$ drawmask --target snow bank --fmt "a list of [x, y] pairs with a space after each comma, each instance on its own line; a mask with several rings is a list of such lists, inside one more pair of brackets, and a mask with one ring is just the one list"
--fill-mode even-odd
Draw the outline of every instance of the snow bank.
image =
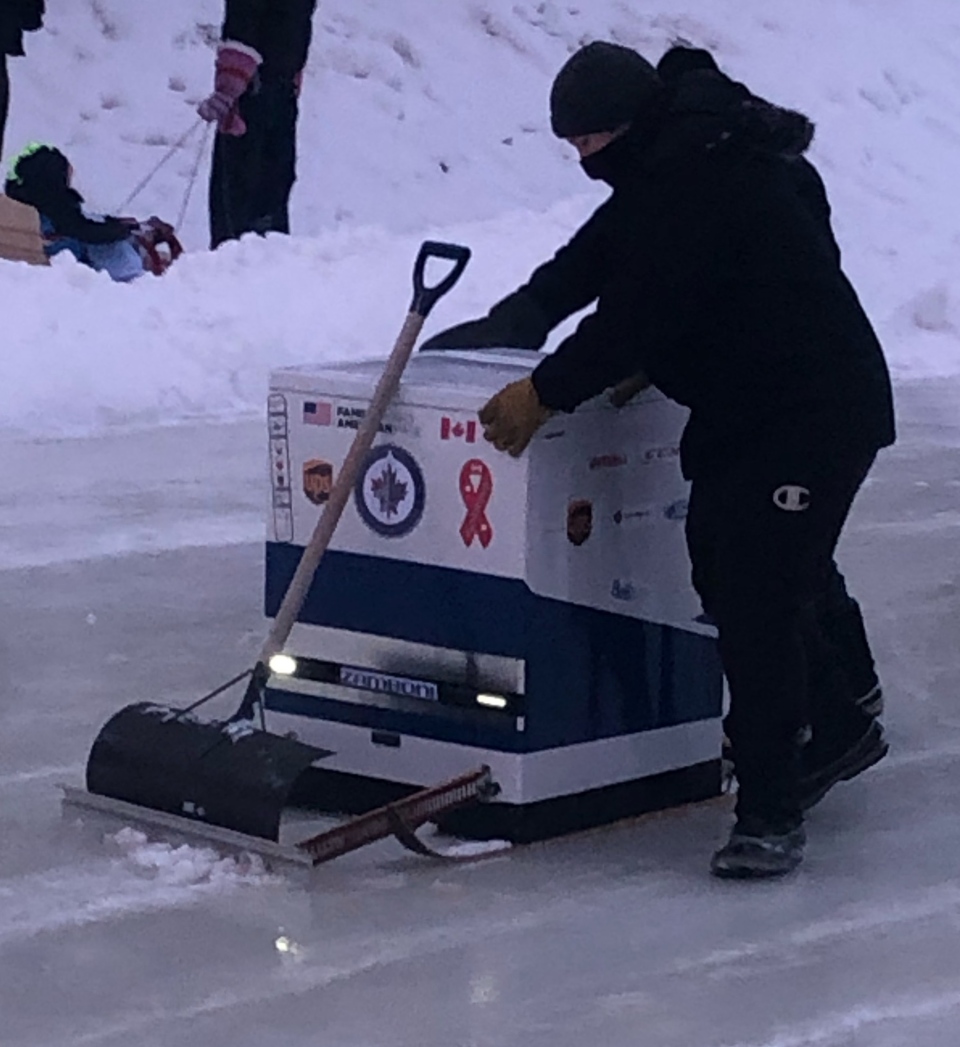
[[[34, 433], [75, 433], [116, 426], [168, 423], [203, 416], [230, 417], [263, 410], [271, 367], [314, 360], [385, 356], [392, 347], [410, 303], [412, 268], [422, 237], [368, 229], [342, 228], [315, 238], [253, 237], [225, 245], [217, 253], [199, 252], [183, 259], [161, 279], [147, 277], [126, 286], [59, 256], [49, 270], [0, 261], [0, 284], [18, 307], [7, 323], [8, 341], [0, 360], [0, 416], [6, 426]], [[431, 315], [432, 330], [488, 307], [493, 296], [506, 293], [589, 212], [589, 204], [572, 200], [543, 217], [520, 213], [477, 225], [432, 231], [433, 236], [471, 243], [476, 256], [457, 290]]]
[[[410, 265], [424, 235], [469, 242], [476, 256], [461, 287], [437, 311], [433, 328], [485, 309], [561, 243], [604, 194], [584, 180], [569, 150], [548, 133], [546, 101], [551, 77], [570, 51], [591, 37], [616, 38], [654, 57], [677, 35], [712, 48], [725, 68], [771, 99], [807, 110], [819, 124], [813, 155], [829, 184], [847, 267], [885, 339], [894, 368], [902, 378], [960, 373], [960, 310], [952, 278], [960, 266], [960, 237], [950, 218], [960, 174], [960, 11], [953, 0], [929, 0], [908, 14], [893, 0], [813, 0], [773, 12], [765, 0], [747, 0], [719, 11], [713, 0], [663, 0], [654, 11], [612, 0], [583, 4], [495, 0], [442, 5], [428, 0], [326, 0], [321, 4], [303, 99], [300, 176], [292, 209], [297, 236], [230, 245], [213, 255], [203, 252], [205, 164], [184, 224], [183, 239], [193, 250], [167, 277], [122, 288], [65, 260], [46, 272], [0, 262], [6, 341], [0, 364], [0, 425], [42, 434], [260, 412], [270, 367], [312, 359], [382, 356], [389, 350], [407, 304]], [[37, 137], [61, 144], [74, 160], [79, 185], [94, 206], [113, 210], [194, 119], [193, 106], [207, 89], [220, 0], [172, 0], [135, 12], [122, 0], [81, 0], [52, 7], [46, 32], [28, 38], [29, 57], [13, 62], [13, 107], [6, 139], [8, 152]], [[163, 168], [131, 210], [177, 217], [196, 154], [188, 145]]]

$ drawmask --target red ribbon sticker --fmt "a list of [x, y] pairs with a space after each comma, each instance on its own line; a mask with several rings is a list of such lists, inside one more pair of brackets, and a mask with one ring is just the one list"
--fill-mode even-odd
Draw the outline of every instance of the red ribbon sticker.
[[461, 497], [467, 509], [467, 514], [460, 528], [460, 534], [464, 543], [468, 548], [476, 537], [483, 548], [488, 548], [493, 538], [493, 528], [485, 513], [486, 508], [492, 495], [493, 485], [492, 475], [487, 465], [481, 459], [470, 459], [464, 465], [460, 474], [460, 489]]

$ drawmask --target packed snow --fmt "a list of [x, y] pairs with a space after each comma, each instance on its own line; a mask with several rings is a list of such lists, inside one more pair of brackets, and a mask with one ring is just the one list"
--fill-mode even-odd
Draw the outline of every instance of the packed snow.
[[[408, 306], [410, 267], [420, 241], [427, 237], [467, 242], [475, 257], [461, 285], [436, 311], [429, 330], [485, 310], [556, 249], [605, 195], [582, 176], [571, 150], [548, 132], [547, 98], [551, 76], [573, 48], [593, 36], [625, 42], [654, 58], [677, 36], [711, 47], [725, 68], [769, 99], [806, 110], [819, 125], [812, 155], [829, 184], [847, 267], [882, 335], [894, 369], [901, 378], [954, 376], [960, 369], [958, 303], [951, 279], [960, 266], [960, 240], [947, 215], [960, 180], [960, 16], [951, 0], [927, 0], [908, 16], [891, 0], [812, 0], [802, 5], [736, 4], [720, 10], [710, 0], [663, 0], [654, 12], [613, 0], [571, 3], [432, 3], [427, 0], [336, 0], [321, 4], [302, 100], [299, 179], [292, 206], [295, 237], [253, 238], [206, 252], [205, 196], [209, 139], [181, 232], [189, 252], [167, 276], [120, 287], [64, 258], [49, 271], [0, 262], [0, 279], [18, 308], [5, 316], [7, 344], [0, 363], [0, 419], [5, 427], [44, 435], [262, 414], [269, 368], [308, 360], [386, 356]], [[122, 0], [80, 0], [50, 7], [47, 31], [28, 37], [28, 57], [12, 61], [12, 110], [6, 136], [8, 156], [32, 139], [54, 142], [72, 157], [78, 186], [94, 209], [115, 210], [196, 121], [194, 106], [209, 88], [219, 0], [171, 0], [146, 15]], [[188, 190], [202, 136], [197, 129], [127, 210], [176, 220]]]

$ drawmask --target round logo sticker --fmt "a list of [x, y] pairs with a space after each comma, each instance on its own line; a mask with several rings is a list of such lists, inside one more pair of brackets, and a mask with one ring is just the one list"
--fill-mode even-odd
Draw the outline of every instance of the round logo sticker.
[[359, 514], [368, 527], [380, 536], [393, 538], [405, 536], [415, 528], [422, 517], [425, 501], [425, 481], [419, 465], [407, 450], [392, 444], [384, 444], [371, 450], [354, 490], [355, 502]]

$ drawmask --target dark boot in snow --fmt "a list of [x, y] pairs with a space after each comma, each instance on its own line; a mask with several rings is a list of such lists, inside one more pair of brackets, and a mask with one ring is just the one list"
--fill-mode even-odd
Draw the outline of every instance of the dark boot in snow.
[[830, 789], [839, 782], [850, 780], [880, 761], [888, 752], [889, 746], [884, 737], [883, 728], [876, 719], [864, 715], [859, 730], [847, 733], [843, 739], [823, 737], [816, 733], [802, 754], [799, 802], [802, 809], [807, 810], [819, 803]]
[[780, 877], [792, 871], [802, 862], [806, 837], [802, 822], [775, 822], [756, 817], [739, 816], [726, 845], [714, 853], [709, 870], [717, 877], [735, 879], [754, 879]]

